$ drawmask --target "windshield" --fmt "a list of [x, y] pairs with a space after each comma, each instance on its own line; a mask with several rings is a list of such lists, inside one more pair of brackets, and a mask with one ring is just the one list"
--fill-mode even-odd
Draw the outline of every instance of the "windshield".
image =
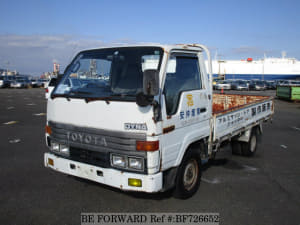
[[242, 81], [238, 81], [237, 84], [240, 85], [246, 85], [246, 82]]
[[264, 85], [264, 82], [262, 81], [256, 81], [256, 84], [259, 85]]
[[128, 100], [135, 100], [135, 96], [143, 90], [143, 72], [150, 69], [159, 70], [161, 62], [163, 51], [161, 48], [155, 47], [125, 47], [123, 48], [114, 48], [84, 51], [77, 55], [73, 61], [67, 68], [62, 79], [52, 94], [53, 97], [60, 96], [79, 98], [93, 98], [114, 97], [118, 96]]
[[220, 81], [219, 84], [228, 84], [230, 82], [226, 81]]

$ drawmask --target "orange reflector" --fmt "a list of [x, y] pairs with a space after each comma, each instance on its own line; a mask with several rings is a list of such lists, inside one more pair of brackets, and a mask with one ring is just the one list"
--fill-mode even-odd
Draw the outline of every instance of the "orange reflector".
[[52, 132], [50, 125], [49, 127], [47, 124], [45, 128], [47, 134], [48, 133], [50, 136]]
[[159, 150], [159, 141], [137, 141], [136, 144], [136, 150], [141, 151], [155, 151]]
[[52, 166], [54, 166], [54, 162], [53, 159], [49, 158], [48, 159], [48, 164]]

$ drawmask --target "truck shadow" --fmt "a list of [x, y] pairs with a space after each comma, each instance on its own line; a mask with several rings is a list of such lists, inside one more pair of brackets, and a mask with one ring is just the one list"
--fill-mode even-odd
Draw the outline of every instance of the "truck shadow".
[[168, 199], [173, 197], [173, 189], [171, 189], [164, 192], [152, 193], [134, 192], [125, 192], [125, 194], [131, 197], [133, 197], [139, 199], [144, 199], [159, 200]]
[[232, 159], [228, 158], [222, 158], [220, 159], [210, 160], [207, 164], [203, 166], [203, 170], [205, 169], [209, 169], [207, 168], [215, 166], [219, 167], [220, 166], [229, 169], [236, 170], [240, 170], [244, 169], [244, 166], [240, 163]]
[[239, 160], [235, 160], [232, 158], [219, 158], [221, 159], [217, 159], [211, 160], [206, 164], [202, 166], [202, 171], [205, 172], [208, 168], [213, 167], [222, 167], [226, 169], [233, 170], [240, 170], [251, 171], [255, 171], [259, 169], [251, 165], [247, 165], [248, 163], [237, 161]]

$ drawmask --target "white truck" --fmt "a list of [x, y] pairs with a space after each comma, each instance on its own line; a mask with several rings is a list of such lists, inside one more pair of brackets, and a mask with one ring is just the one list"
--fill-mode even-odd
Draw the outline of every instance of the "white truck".
[[[127, 191], [160, 192], [173, 188], [175, 197], [186, 199], [192, 196], [198, 189], [201, 179], [201, 168], [203, 164], [214, 157], [223, 143], [231, 143], [233, 152], [248, 156], [254, 155], [257, 147], [257, 137], [262, 131], [262, 122], [270, 119], [274, 112], [273, 98], [260, 96], [213, 94], [210, 54], [206, 46], [195, 44], [183, 44], [181, 45], [145, 45], [113, 47], [89, 50], [80, 52], [65, 70], [63, 77], [53, 91], [47, 104], [46, 143], [50, 151], [43, 156], [45, 166], [63, 173], [87, 179]], [[204, 52], [208, 59], [207, 69], [205, 64]]]

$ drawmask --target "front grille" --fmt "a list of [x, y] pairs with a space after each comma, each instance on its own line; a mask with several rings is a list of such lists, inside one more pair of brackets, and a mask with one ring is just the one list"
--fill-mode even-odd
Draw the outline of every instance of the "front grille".
[[136, 141], [139, 140], [143, 141], [146, 140], [146, 134], [142, 133], [121, 132], [111, 131], [93, 128], [79, 127], [77, 126], [49, 121], [48, 124], [51, 128], [52, 132], [50, 136], [51, 141], [53, 141], [70, 146], [70, 155], [68, 158], [72, 160], [106, 168], [110, 167], [110, 154], [115, 153], [123, 155], [135, 156], [144, 158], [145, 170], [140, 173], [146, 173], [146, 161], [147, 155], [145, 151], [136, 151]]
[[82, 149], [71, 147], [70, 148], [70, 159], [72, 160], [90, 164], [92, 165], [99, 166], [105, 168], [111, 167], [110, 166], [110, 158], [109, 153], [101, 153], [99, 152]]
[[49, 121], [48, 124], [51, 128], [52, 131], [51, 138], [52, 139], [63, 144], [82, 149], [106, 153], [109, 152], [132, 154], [143, 157], [146, 156], [146, 152], [140, 151], [136, 151], [136, 141], [139, 140], [143, 141], [146, 140], [146, 134], [142, 133], [121, 132], [111, 131], [101, 129], [81, 127], [71, 125], [67, 124], [57, 123]]

